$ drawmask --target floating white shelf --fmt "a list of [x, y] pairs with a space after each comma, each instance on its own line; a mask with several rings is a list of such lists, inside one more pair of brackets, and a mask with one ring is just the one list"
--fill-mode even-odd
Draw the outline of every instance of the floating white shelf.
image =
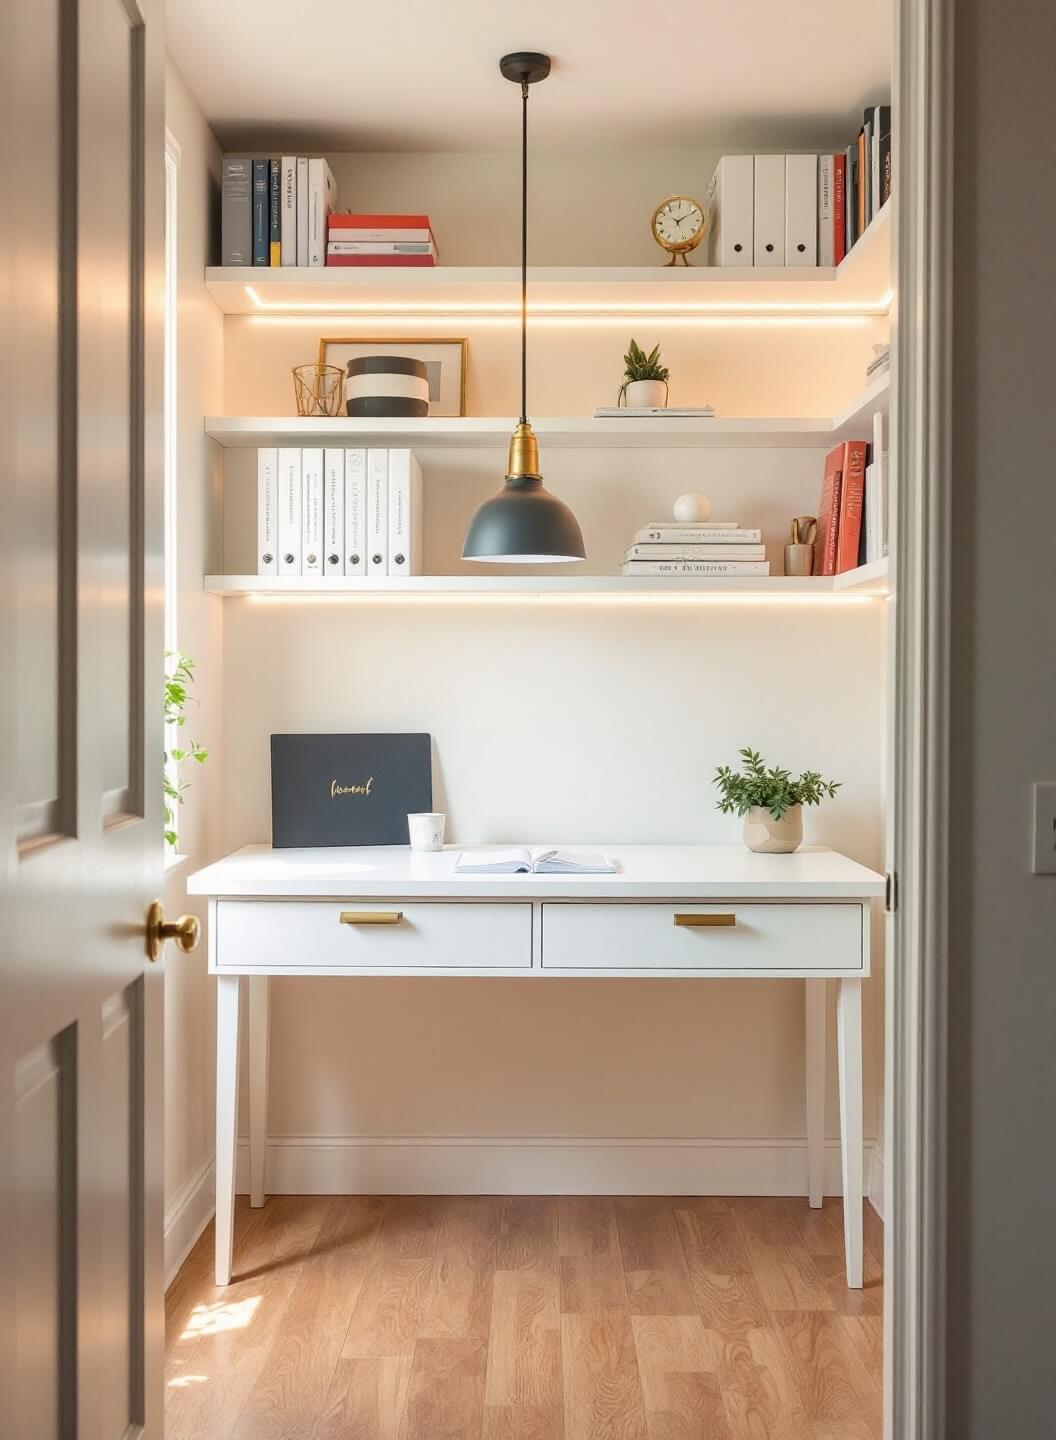
[[[543, 417], [532, 420], [539, 439], [550, 449], [631, 448], [810, 448], [825, 449], [846, 438], [868, 438], [873, 414], [888, 407], [889, 379], [884, 375], [835, 418], [718, 418], [596, 419], [588, 417]], [[283, 445], [368, 444], [419, 448], [505, 448], [515, 421], [513, 417], [475, 417], [390, 420], [308, 419], [296, 417], [207, 417], [204, 432], [227, 449]]]
[[881, 597], [887, 594], [887, 561], [882, 561], [833, 578], [799, 577], [685, 579], [680, 577], [635, 577], [580, 575], [479, 576], [475, 575], [359, 578], [238, 575], [205, 576], [205, 591], [222, 596], [293, 597], [336, 598], [354, 596], [502, 596], [525, 597], [555, 595], [624, 597], [668, 596], [767, 599], [786, 597], [836, 598], [848, 594]]
[[[565, 315], [620, 314], [671, 315], [739, 313], [886, 313], [890, 303], [891, 277], [890, 205], [888, 201], [840, 267], [664, 267], [529, 267], [529, 308], [534, 313]], [[253, 267], [211, 267], [206, 270], [206, 288], [223, 312], [230, 315], [335, 314], [378, 316], [400, 314], [518, 314], [520, 270], [513, 266], [467, 267], [441, 265], [435, 268]]]

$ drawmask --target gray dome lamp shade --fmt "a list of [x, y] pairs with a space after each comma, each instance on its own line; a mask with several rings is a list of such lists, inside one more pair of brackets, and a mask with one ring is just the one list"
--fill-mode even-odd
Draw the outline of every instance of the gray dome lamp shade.
[[537, 441], [526, 415], [527, 245], [527, 105], [529, 86], [550, 74], [550, 57], [534, 52], [520, 52], [503, 57], [499, 64], [502, 75], [522, 87], [522, 247], [521, 270], [521, 415], [510, 442], [506, 482], [501, 492], [483, 504], [473, 516], [462, 549], [463, 559], [499, 563], [545, 564], [585, 559], [585, 549], [580, 528], [571, 509], [545, 489], [540, 473]]

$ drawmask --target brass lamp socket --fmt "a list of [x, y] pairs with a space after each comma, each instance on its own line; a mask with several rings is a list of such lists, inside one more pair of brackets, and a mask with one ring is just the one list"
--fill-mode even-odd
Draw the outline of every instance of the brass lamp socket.
[[510, 439], [507, 478], [540, 478], [538, 444], [530, 423], [523, 422], [518, 424]]

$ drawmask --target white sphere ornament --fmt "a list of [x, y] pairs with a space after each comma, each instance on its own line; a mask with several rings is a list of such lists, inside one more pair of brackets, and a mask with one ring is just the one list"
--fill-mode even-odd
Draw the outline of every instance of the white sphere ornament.
[[711, 501], [704, 495], [690, 493], [680, 496], [674, 503], [673, 511], [675, 520], [686, 525], [706, 522], [711, 514]]

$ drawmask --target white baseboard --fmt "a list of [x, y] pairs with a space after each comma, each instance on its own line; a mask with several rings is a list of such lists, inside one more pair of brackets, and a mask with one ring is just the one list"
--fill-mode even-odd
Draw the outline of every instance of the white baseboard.
[[168, 1288], [182, 1264], [214, 1214], [215, 1206], [215, 1163], [210, 1157], [182, 1186], [166, 1210], [164, 1220], [164, 1261], [165, 1287]]
[[[803, 1140], [713, 1139], [609, 1139], [417, 1137], [270, 1137], [265, 1152], [265, 1188], [271, 1194], [639, 1194], [806, 1195], [806, 1149]], [[839, 1143], [826, 1143], [824, 1193], [838, 1196], [842, 1191]], [[248, 1139], [239, 1140], [235, 1187], [240, 1194], [249, 1191]], [[865, 1190], [871, 1197], [883, 1180], [875, 1181], [876, 1145], [865, 1143]]]

